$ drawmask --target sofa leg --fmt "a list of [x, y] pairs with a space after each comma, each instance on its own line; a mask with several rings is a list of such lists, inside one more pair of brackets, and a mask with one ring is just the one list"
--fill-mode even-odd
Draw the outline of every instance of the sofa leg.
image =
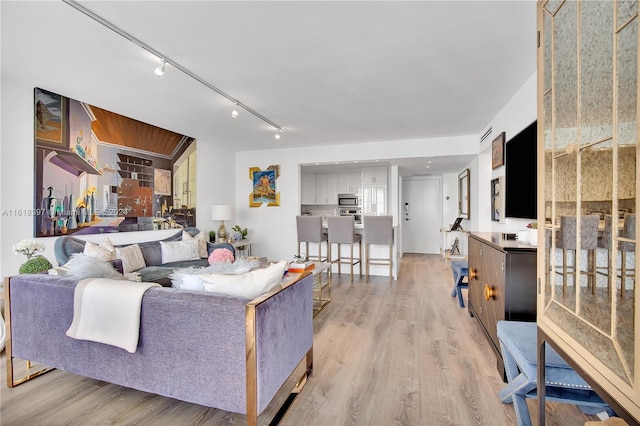
[[[5, 355], [6, 359], [7, 385], [10, 389], [11, 388], [44, 374], [54, 369], [51, 367], [47, 367], [35, 372], [16, 379], [15, 375], [14, 358], [12, 354], [11, 316], [10, 283], [10, 278], [6, 278], [4, 286], [5, 292], [4, 296], [5, 306], [4, 314], [6, 329], [6, 343], [5, 347], [6, 351]], [[27, 373], [31, 368], [31, 362], [27, 360], [26, 363], [26, 367]]]

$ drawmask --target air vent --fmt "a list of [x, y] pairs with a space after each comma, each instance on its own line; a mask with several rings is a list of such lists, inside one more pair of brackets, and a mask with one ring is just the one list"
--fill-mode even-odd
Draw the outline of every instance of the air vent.
[[490, 128], [482, 135], [480, 139], [480, 140], [481, 145], [483, 141], [490, 135], [491, 135], [492, 131], [492, 127], [488, 127]]

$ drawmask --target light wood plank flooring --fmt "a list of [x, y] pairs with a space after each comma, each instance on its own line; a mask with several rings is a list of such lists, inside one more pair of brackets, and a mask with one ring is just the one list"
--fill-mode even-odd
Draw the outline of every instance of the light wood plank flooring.
[[[369, 282], [357, 278], [350, 284], [349, 274], [333, 275], [332, 301], [314, 320], [314, 373], [281, 422], [286, 425], [515, 425], [513, 406], [500, 403], [496, 394], [503, 385], [495, 367], [495, 358], [477, 324], [450, 294], [452, 279], [449, 265], [436, 255], [404, 255], [398, 280], [390, 284], [386, 277], [371, 277]], [[203, 425], [244, 424], [244, 416], [158, 396], [86, 378], [57, 370], [12, 389], [6, 387], [3, 354], [2, 371], [0, 425], [102, 425], [106, 424]], [[563, 404], [547, 403], [547, 425], [576, 426], [594, 418], [582, 414], [576, 407]], [[267, 424], [275, 414], [276, 408], [287, 396], [293, 383], [288, 383], [260, 418], [260, 423]], [[528, 402], [535, 425], [537, 421], [537, 400]]]

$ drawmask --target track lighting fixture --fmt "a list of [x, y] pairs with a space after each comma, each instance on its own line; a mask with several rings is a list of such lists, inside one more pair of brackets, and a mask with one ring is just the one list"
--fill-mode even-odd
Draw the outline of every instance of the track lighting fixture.
[[155, 68], [154, 73], [158, 76], [163, 76], [165, 71], [165, 66], [166, 62], [164, 58], [161, 61], [161, 65]]
[[280, 133], [286, 131], [286, 128], [282, 127], [268, 118], [264, 116], [247, 105], [240, 102], [225, 92], [202, 78], [172, 59], [140, 40], [93, 12], [89, 9], [74, 0], [63, 0], [63, 2], [121, 36], [155, 56], [161, 59], [161, 65], [156, 68], [153, 72], [158, 76], [163, 76], [165, 69], [165, 65], [168, 63], [175, 69], [181, 72], [221, 96], [234, 103], [235, 107], [231, 117], [236, 118], [238, 114], [238, 106], [247, 112], [266, 123], [276, 130], [275, 139], [280, 139]]

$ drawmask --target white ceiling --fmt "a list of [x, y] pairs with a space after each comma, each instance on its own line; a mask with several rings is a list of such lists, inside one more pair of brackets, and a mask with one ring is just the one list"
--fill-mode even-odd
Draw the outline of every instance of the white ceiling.
[[[44, 88], [73, 97], [78, 85], [97, 85], [89, 99], [78, 99], [128, 116], [197, 138], [202, 134], [216, 134], [217, 141], [238, 150], [249, 150], [481, 134], [493, 117], [535, 70], [535, 1], [515, 1], [311, 2], [295, 1], [81, 1], [84, 6], [289, 131], [277, 142], [270, 126], [244, 112], [235, 120], [230, 117], [233, 104], [170, 66], [162, 79], [152, 73], [159, 59], [66, 4], [59, 2], [2, 2], [2, 75], [43, 81]], [[57, 59], [77, 56], [80, 69], [49, 70], [68, 73], [68, 85], [58, 83], [51, 88], [36, 70]], [[100, 72], [100, 82], [89, 78]]]

